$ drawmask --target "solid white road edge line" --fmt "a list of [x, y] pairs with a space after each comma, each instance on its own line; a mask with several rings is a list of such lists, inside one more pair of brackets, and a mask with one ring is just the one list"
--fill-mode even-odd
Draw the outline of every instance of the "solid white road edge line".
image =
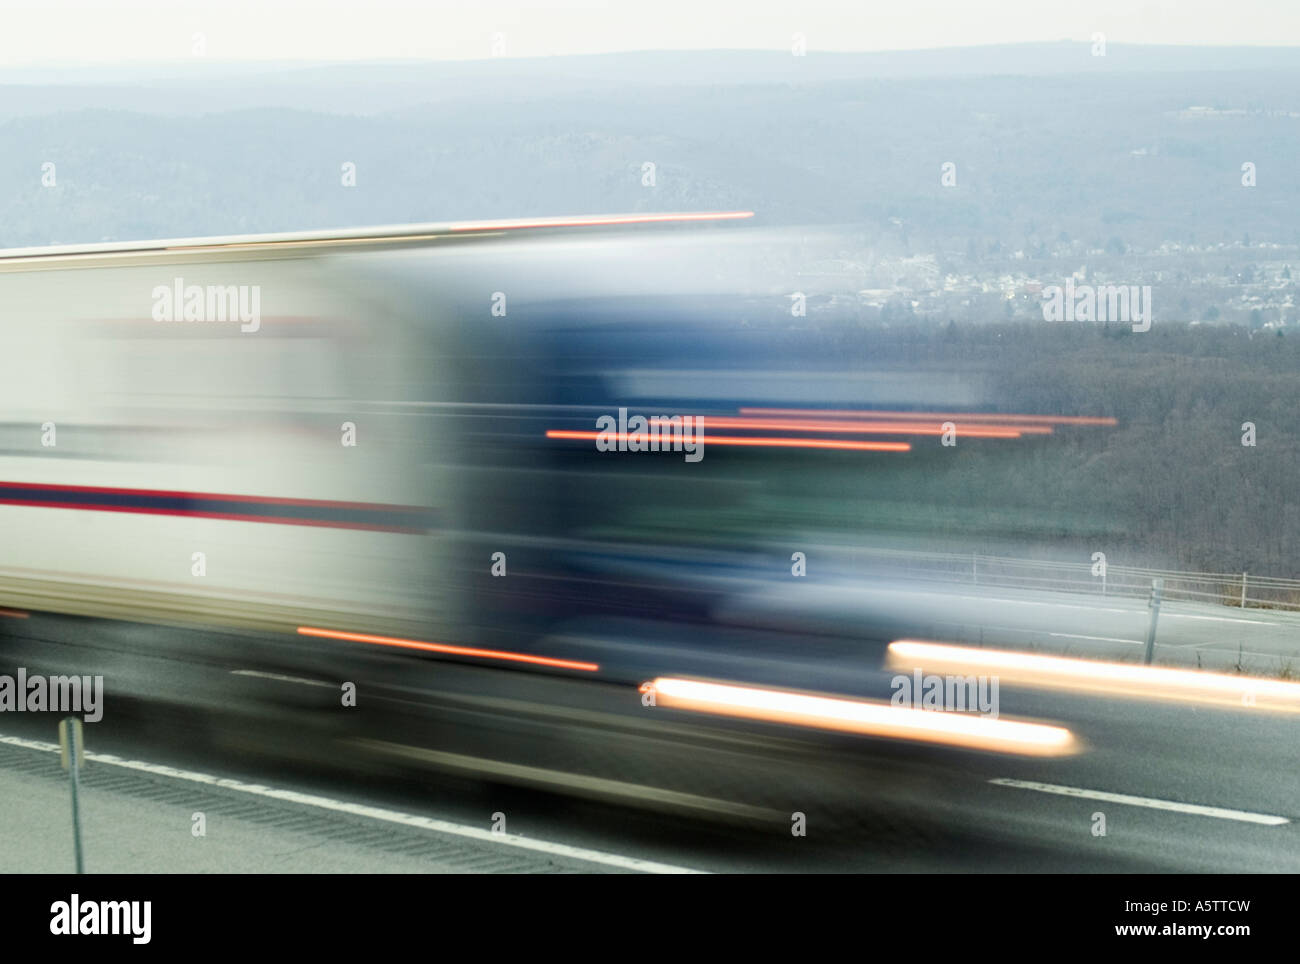
[[[482, 842], [502, 845], [634, 871], [663, 874], [694, 874], [708, 872], [578, 847], [522, 837], [372, 806], [350, 803], [316, 795], [281, 789], [140, 761], [123, 759], [113, 755], [86, 751], [85, 758], [89, 761], [222, 788], [304, 805], [472, 839]], [[59, 752], [59, 745], [0, 734], [0, 744], [47, 752]]]

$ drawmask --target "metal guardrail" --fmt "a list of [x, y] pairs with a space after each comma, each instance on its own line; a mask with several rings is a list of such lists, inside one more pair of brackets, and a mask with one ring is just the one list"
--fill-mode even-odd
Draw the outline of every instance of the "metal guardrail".
[[1041, 589], [1126, 598], [1148, 598], [1154, 579], [1162, 579], [1164, 600], [1200, 601], [1241, 608], [1300, 610], [1300, 580], [1238, 573], [1185, 572], [1113, 565], [1095, 562], [1058, 562], [985, 555], [865, 548], [856, 548], [852, 553], [857, 567], [868, 568], [873, 560], [888, 565], [891, 573], [909, 578], [1008, 588]]

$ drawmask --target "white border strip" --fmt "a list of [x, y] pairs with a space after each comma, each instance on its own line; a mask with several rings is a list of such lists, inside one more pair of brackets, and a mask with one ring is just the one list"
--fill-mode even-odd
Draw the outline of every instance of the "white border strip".
[[[708, 872], [578, 847], [522, 837], [382, 808], [336, 800], [322, 796], [281, 789], [135, 760], [128, 760], [109, 754], [85, 752], [85, 760], [187, 781], [214, 786], [278, 800], [476, 840], [481, 842], [511, 846], [559, 857], [565, 857], [626, 870], [660, 874], [691, 874]], [[57, 744], [0, 734], [0, 744], [47, 752], [60, 752]]]

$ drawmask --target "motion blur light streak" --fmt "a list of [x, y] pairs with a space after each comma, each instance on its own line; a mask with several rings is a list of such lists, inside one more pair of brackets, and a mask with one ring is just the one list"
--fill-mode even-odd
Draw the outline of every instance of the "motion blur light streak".
[[749, 718], [763, 721], [845, 731], [866, 735], [930, 742], [976, 749], [1040, 756], [1058, 756], [1077, 752], [1078, 746], [1070, 730], [1051, 725], [994, 719], [976, 715], [900, 707], [881, 702], [861, 701], [776, 690], [672, 678], [658, 678], [642, 687], [656, 693], [656, 705]]
[[[697, 438], [700, 443], [710, 445], [798, 448], [815, 448], [865, 451], [902, 452], [911, 451], [910, 443], [863, 441], [859, 442], [829, 439], [814, 439], [714, 436], [702, 435]], [[621, 442], [632, 438], [643, 439], [641, 435], [606, 433], [590, 431], [547, 430], [545, 437], [555, 439], [582, 440], [595, 441], [598, 437]]]
[[0, 608], [0, 617], [5, 617], [21, 619], [25, 619], [29, 618], [29, 614], [21, 611]]
[[600, 668], [597, 663], [559, 659], [526, 654], [459, 646], [398, 638], [330, 630], [312, 627], [298, 627], [297, 631], [300, 635], [330, 638], [478, 658], [507, 660], [561, 668], [595, 672]]
[[145, 241], [109, 242], [0, 249], [0, 265], [19, 268], [56, 266], [61, 262], [101, 262], [108, 265], [129, 262], [142, 256], [171, 255], [209, 256], [242, 251], [259, 258], [268, 253], [295, 251], [335, 251], [421, 247], [466, 236], [488, 236], [514, 230], [534, 230], [739, 220], [755, 217], [750, 211], [538, 218], [412, 223], [331, 230], [222, 236]]
[[[811, 431], [863, 434], [877, 433], [886, 434], [943, 435], [945, 431], [940, 423], [929, 424], [901, 421], [844, 422], [796, 419], [767, 419], [744, 417], [707, 416], [708, 425], [715, 427], [737, 429]], [[1052, 434], [1051, 426], [1012, 426], [981, 424], [973, 426], [958, 424], [958, 432], [968, 437], [1003, 438], [1018, 438], [1025, 434]]]
[[1119, 423], [1112, 417], [1084, 416], [1053, 416], [1049, 415], [955, 412], [949, 413], [915, 412], [884, 410], [833, 410], [766, 408], [747, 408], [738, 410], [743, 415], [784, 416], [842, 418], [881, 418], [915, 420], [950, 420], [1020, 422], [1035, 424], [1084, 425], [1114, 426]]
[[1248, 708], [1300, 712], [1300, 684], [1278, 680], [1149, 666], [1115, 663], [1005, 651], [976, 649], [900, 639], [890, 644], [888, 662], [892, 668], [921, 668], [934, 671], [995, 671], [1003, 682], [1106, 694], [1198, 702]]
[[447, 230], [459, 232], [489, 230], [504, 230], [534, 228], [592, 226], [749, 219], [755, 215], [752, 211], [705, 212], [629, 215], [613, 215], [578, 218], [563, 217], [513, 220], [460, 222], [448, 225]]

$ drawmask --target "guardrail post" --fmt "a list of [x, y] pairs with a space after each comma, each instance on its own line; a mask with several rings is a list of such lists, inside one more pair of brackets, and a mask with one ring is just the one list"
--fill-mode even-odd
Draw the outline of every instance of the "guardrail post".
[[978, 584], [977, 571], [977, 555], [972, 552], [972, 576], [973, 584]]
[[1163, 587], [1163, 579], [1156, 578], [1152, 580], [1152, 588], [1149, 603], [1150, 615], [1146, 640], [1145, 657], [1145, 664], [1150, 665], [1153, 660], [1157, 625]]
[[1247, 573], [1243, 571], [1242, 578], [1242, 587], [1240, 605], [1242, 609], [1246, 608], [1247, 588]]
[[84, 745], [82, 733], [82, 721], [78, 718], [70, 717], [60, 721], [58, 729], [62, 763], [70, 773], [72, 813], [76, 874], [84, 874], [84, 863], [79, 802], [79, 768], [84, 759]]

